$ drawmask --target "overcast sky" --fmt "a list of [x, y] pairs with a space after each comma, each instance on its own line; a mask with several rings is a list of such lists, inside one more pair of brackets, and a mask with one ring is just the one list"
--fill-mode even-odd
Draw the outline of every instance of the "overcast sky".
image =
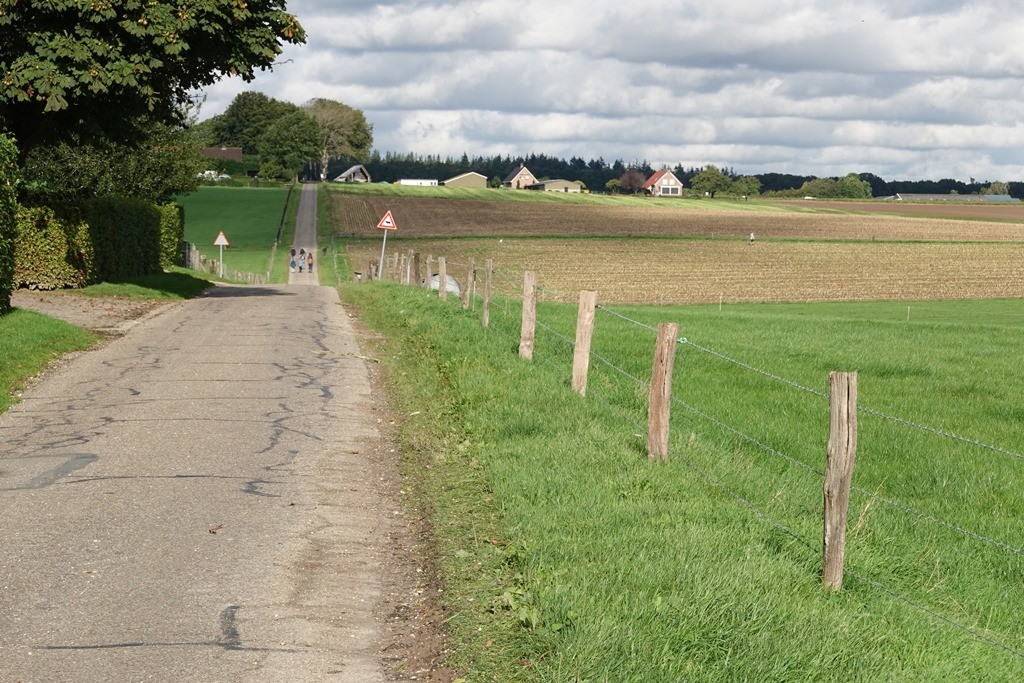
[[349, 0], [291, 0], [287, 5], [308, 31], [308, 43], [285, 50], [284, 63], [250, 83], [230, 78], [207, 90], [201, 119], [222, 113], [236, 94], [249, 89], [298, 104], [319, 96], [362, 109], [374, 128], [374, 145], [378, 150], [459, 156], [546, 154], [563, 158], [647, 160], [653, 167], [716, 164], [744, 173], [777, 172], [824, 176], [867, 171], [888, 179], [1024, 180], [1024, 12], [1011, 0], [888, 0], [774, 0], [663, 0], [647, 3], [606, 0], [398, 0], [372, 3]]

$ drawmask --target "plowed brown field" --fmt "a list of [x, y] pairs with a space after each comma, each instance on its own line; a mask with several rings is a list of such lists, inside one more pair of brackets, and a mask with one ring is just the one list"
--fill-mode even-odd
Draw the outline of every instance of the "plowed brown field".
[[[410, 248], [423, 254], [446, 255], [450, 273], [463, 283], [470, 258], [479, 266], [489, 257], [503, 274], [494, 280], [499, 293], [521, 296], [521, 272], [535, 268], [547, 299], [574, 299], [582, 289], [596, 289], [605, 303], [639, 303], [670, 304], [731, 302], [962, 299], [1024, 297], [1024, 245], [996, 244], [857, 242], [760, 242], [750, 245], [740, 240], [565, 239], [505, 239], [500, 242], [496, 239], [420, 240], [388, 241], [403, 253]], [[368, 260], [379, 257], [379, 241], [355, 240], [348, 247], [355, 269], [363, 270]]]
[[[388, 236], [389, 254], [412, 249], [426, 255], [444, 255], [451, 265], [449, 272], [463, 282], [470, 258], [480, 265], [490, 257], [501, 274], [495, 282], [499, 293], [520, 296], [522, 270], [537, 269], [544, 299], [575, 299], [580, 289], [596, 289], [605, 303], [642, 303], [665, 304], [778, 301], [907, 300], [1024, 297], [1024, 223], [799, 212], [774, 209], [759, 211], [710, 208], [619, 207], [515, 202], [335, 195], [331, 213], [342, 234], [356, 237], [346, 242], [354, 269], [361, 271], [380, 254], [380, 231], [374, 227], [387, 210], [391, 210], [400, 229]], [[751, 231], [758, 236], [754, 244], [747, 244]]]
[[[331, 193], [330, 215], [340, 234], [363, 237], [378, 237], [377, 223], [388, 210], [392, 211], [402, 236], [416, 237], [577, 235], [582, 236], [635, 236], [744, 237], [753, 232], [757, 237], [918, 241], [1024, 241], [1024, 210], [1018, 208], [1021, 223], [958, 219], [919, 218], [879, 214], [810, 213], [781, 209], [758, 211], [730, 209], [728, 202], [708, 202], [708, 208], [666, 208], [664, 203], [649, 207], [535, 203], [384, 196], [366, 196]], [[859, 204], [836, 203], [848, 211]], [[828, 203], [815, 203], [815, 208], [830, 209]]]

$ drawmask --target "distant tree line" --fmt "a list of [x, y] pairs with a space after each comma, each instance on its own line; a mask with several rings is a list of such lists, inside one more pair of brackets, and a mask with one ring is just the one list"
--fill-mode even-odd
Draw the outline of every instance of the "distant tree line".
[[[484, 174], [492, 185], [498, 184], [523, 162], [538, 179], [580, 180], [592, 192], [620, 191], [637, 192], [644, 181], [656, 170], [646, 160], [627, 162], [619, 158], [610, 163], [601, 158], [587, 160], [574, 156], [568, 160], [542, 154], [515, 157], [507, 155], [460, 157], [374, 151], [364, 160], [375, 181], [395, 182], [401, 179], [417, 178], [442, 180], [470, 171]], [[831, 198], [866, 198], [891, 196], [897, 193], [932, 194], [1007, 194], [1024, 199], [1024, 182], [957, 181], [952, 179], [932, 180], [899, 180], [887, 181], [872, 173], [851, 173], [841, 177], [825, 177], [768, 172], [741, 176], [733, 168], [698, 167], [679, 164], [669, 169], [687, 187], [711, 194], [718, 192], [736, 194]], [[332, 178], [353, 163], [361, 163], [351, 157], [331, 160]]]

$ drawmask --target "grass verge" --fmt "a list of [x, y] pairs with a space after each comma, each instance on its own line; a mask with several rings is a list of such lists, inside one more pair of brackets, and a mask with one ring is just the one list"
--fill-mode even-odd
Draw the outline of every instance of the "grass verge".
[[116, 297], [134, 300], [175, 300], [193, 298], [201, 293], [210, 286], [210, 281], [204, 278], [195, 276], [192, 271], [177, 268], [169, 272], [135, 277], [121, 283], [101, 283], [80, 289], [67, 291], [76, 295], [99, 297]]
[[15, 392], [22, 388], [27, 379], [37, 374], [51, 361], [67, 353], [85, 349], [91, 346], [99, 339], [97, 335], [60, 320], [24, 310], [16, 310], [0, 318], [0, 412], [5, 411], [18, 400]]
[[[514, 303], [498, 302], [488, 331], [470, 314], [425, 292], [376, 283], [343, 288], [343, 295], [386, 340], [380, 352], [404, 419], [401, 430], [408, 479], [430, 517], [456, 651], [451, 662], [474, 681], [683, 680], [922, 681], [1015, 680], [1024, 675], [1024, 637], [1016, 611], [1024, 585], [1021, 555], [1024, 476], [1018, 458], [864, 415], [851, 512], [847, 586], [837, 594], [820, 588], [820, 476], [827, 433], [827, 406], [818, 395], [829, 369], [859, 369], [862, 402], [890, 414], [1021, 451], [1024, 426], [1015, 416], [1022, 371], [1015, 364], [1019, 323], [1001, 301], [984, 317], [985, 302], [975, 302], [969, 323], [953, 315], [937, 323], [939, 304], [930, 304], [932, 320], [909, 324], [866, 306], [749, 307], [724, 315], [712, 307], [624, 309], [646, 325], [674, 318], [691, 341], [814, 390], [806, 391], [685, 344], [677, 352], [675, 393], [698, 414], [673, 406], [673, 455], [668, 463], [649, 466], [644, 454], [645, 388], [626, 377], [648, 374], [654, 334], [601, 313], [594, 351], [621, 364], [622, 370], [593, 367], [586, 401], [567, 387], [575, 313], [572, 306], [542, 305], [535, 362], [517, 359], [518, 313]], [[932, 523], [949, 519], [957, 529]]]

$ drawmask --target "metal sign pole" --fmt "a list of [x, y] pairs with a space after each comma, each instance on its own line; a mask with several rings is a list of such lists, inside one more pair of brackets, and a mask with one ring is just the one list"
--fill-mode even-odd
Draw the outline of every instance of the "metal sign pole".
[[384, 235], [383, 236], [382, 247], [379, 265], [378, 270], [378, 279], [380, 280], [384, 279], [385, 271], [385, 251], [387, 235], [390, 230], [384, 229], [383, 231]]
[[222, 243], [219, 247], [219, 271], [220, 269], [219, 277], [224, 278], [223, 250], [223, 246]]

